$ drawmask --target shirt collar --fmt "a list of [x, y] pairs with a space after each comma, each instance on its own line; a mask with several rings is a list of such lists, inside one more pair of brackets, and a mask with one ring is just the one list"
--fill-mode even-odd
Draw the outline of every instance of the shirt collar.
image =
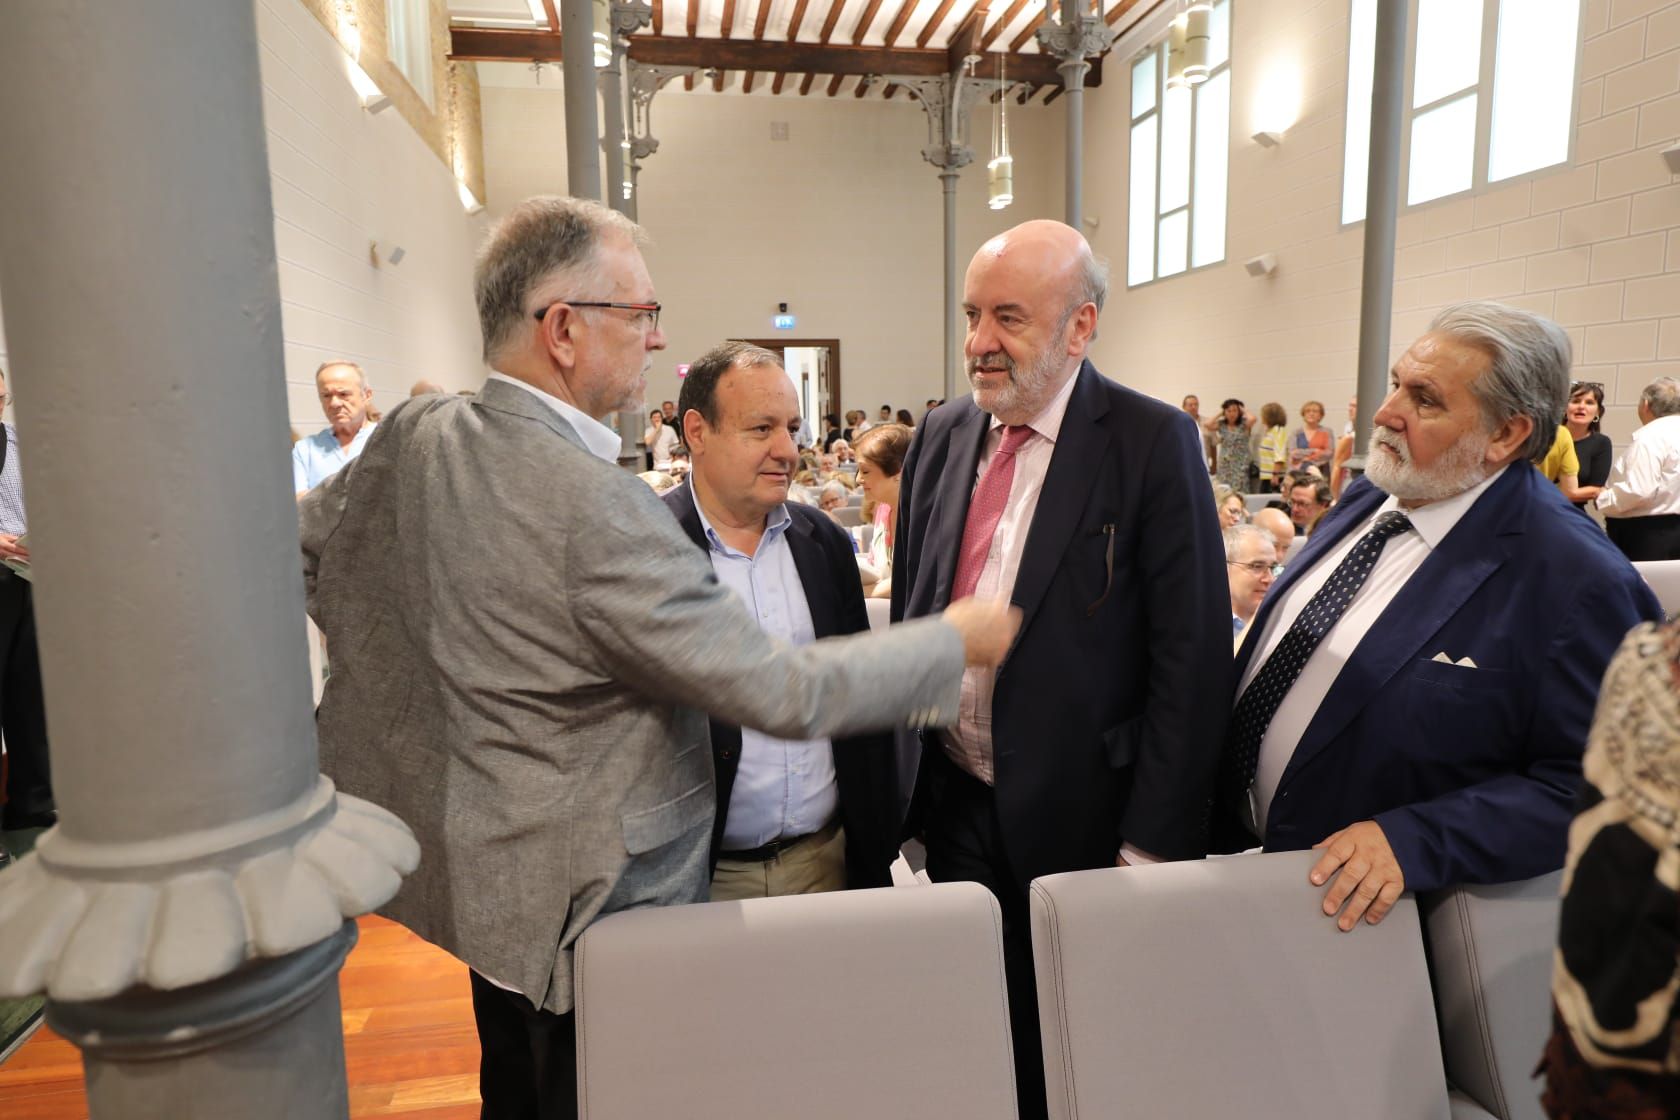
[[[1028, 422], [1027, 426], [1052, 443], [1056, 442], [1075, 384], [1080, 376], [1077, 369], [1040, 412]], [[1004, 425], [994, 415], [989, 424], [988, 433]]]
[[[745, 557], [743, 553], [722, 541], [700, 503], [691, 479], [689, 491], [706, 537], [713, 551], [720, 552], [728, 556]], [[769, 512], [761, 543], [768, 544], [784, 533], [791, 523], [791, 515], [783, 502]]]
[[616, 464], [623, 442], [617, 432], [569, 403], [528, 383], [499, 372], [492, 372], [486, 380], [499, 380], [516, 386], [534, 395], [568, 422], [578, 434], [590, 454], [607, 462]]
[[338, 443], [336, 435], [330, 425], [317, 433], [316, 438], [330, 450], [341, 450], [356, 449], [367, 440], [376, 425], [374, 421], [365, 421], [353, 438], [348, 448], [342, 448]]
[[[1438, 546], [1481, 496], [1507, 470], [1526, 464], [1519, 463], [1508, 464], [1471, 488], [1453, 497], [1434, 502], [1415, 510], [1403, 510], [1414, 528], [1431, 552]], [[1392, 510], [1400, 510], [1399, 500], [1391, 495], [1378, 508], [1376, 516]]]

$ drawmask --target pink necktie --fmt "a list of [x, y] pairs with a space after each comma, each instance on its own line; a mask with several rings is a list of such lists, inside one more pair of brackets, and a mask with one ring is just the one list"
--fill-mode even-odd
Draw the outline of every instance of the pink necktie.
[[1015, 454], [1033, 433], [1030, 426], [1004, 426], [1002, 439], [972, 497], [963, 535], [951, 598], [952, 602], [973, 596], [1009, 497], [1015, 470]]

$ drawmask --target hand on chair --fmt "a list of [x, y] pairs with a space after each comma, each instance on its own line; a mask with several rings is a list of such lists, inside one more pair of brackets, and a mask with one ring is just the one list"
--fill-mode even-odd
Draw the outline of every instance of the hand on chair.
[[1351, 931], [1362, 917], [1374, 926], [1387, 914], [1404, 890], [1404, 876], [1385, 834], [1375, 821], [1364, 821], [1349, 826], [1312, 847], [1324, 853], [1310, 871], [1309, 879], [1315, 886], [1322, 885], [1340, 868], [1324, 898], [1323, 913], [1333, 917], [1341, 910], [1338, 926], [1344, 932]]

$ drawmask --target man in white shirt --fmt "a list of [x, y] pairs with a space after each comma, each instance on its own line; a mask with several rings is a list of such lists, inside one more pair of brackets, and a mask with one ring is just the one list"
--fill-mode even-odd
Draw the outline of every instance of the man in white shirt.
[[1275, 542], [1268, 531], [1253, 524], [1241, 523], [1224, 529], [1223, 534], [1232, 616], [1233, 639], [1241, 639], [1280, 569]]
[[369, 414], [373, 394], [360, 367], [352, 361], [333, 360], [322, 363], [316, 371], [315, 381], [321, 406], [329, 426], [314, 435], [298, 440], [293, 447], [294, 489], [300, 496], [341, 469], [361, 452], [375, 425]]
[[1603, 671], [1628, 628], [1662, 615], [1655, 598], [1624, 558], [1527, 462], [1550, 447], [1567, 399], [1571, 346], [1562, 328], [1538, 315], [1494, 303], [1474, 302], [1446, 308], [1392, 369], [1392, 392], [1378, 410], [1366, 475], [1350, 487], [1266, 598], [1236, 659], [1239, 682], [1216, 797], [1216, 850], [1241, 850], [1261, 838], [1267, 850], [1321, 849], [1309, 880], [1328, 887], [1321, 908], [1344, 931], [1381, 920], [1403, 891], [1528, 878], [1561, 867], [1586, 736]]
[[1643, 427], [1634, 432], [1630, 446], [1617, 461], [1596, 502], [1605, 519], [1610, 539], [1633, 561], [1680, 559], [1680, 381], [1663, 376], [1644, 387], [1637, 410]]

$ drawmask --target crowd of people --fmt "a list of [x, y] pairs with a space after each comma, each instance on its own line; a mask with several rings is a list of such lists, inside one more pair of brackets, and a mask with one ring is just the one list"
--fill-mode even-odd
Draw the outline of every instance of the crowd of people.
[[[1602, 432], [1603, 386], [1572, 380], [1569, 338], [1544, 316], [1481, 300], [1446, 308], [1396, 363], [1357, 478], [1312, 400], [1291, 432], [1281, 404], [1173, 407], [1105, 378], [1087, 357], [1105, 302], [1108, 272], [1076, 229], [1030, 221], [981, 245], [963, 281], [969, 395], [925, 410], [830, 416], [814, 438], [776, 353], [727, 342], [693, 362], [677, 399], [648, 414], [646, 452], [687, 468], [653, 488], [618, 467], [623, 442], [605, 419], [641, 404], [652, 354], [665, 346], [638, 226], [595, 203], [544, 196], [516, 206], [492, 231], [474, 275], [489, 379], [472, 397], [419, 390], [376, 424], [365, 375], [352, 362], [326, 362], [315, 376], [327, 428], [293, 445], [307, 590], [334, 661], [317, 716], [323, 770], [344, 790], [392, 809], [416, 831], [424, 858], [386, 912], [467, 963], [482, 1048], [480, 1092], [490, 1120], [576, 1115], [571, 946], [596, 916], [627, 908], [885, 885], [901, 841], [920, 839], [930, 879], [979, 881], [999, 900], [1020, 1115], [1046, 1114], [1027, 901], [1031, 880], [1047, 874], [1241, 852], [1315, 849], [1316, 906], [1343, 933], [1381, 921], [1402, 892], [1526, 879], [1571, 863], [1576, 876], [1650, 871], [1632, 850], [1589, 858], [1568, 845], [1578, 806], [1659, 846], [1677, 808], [1646, 762], [1617, 767], [1636, 728], [1595, 739], [1582, 794], [1589, 728], [1641, 716], [1600, 706], [1600, 681], [1638, 680], [1680, 711], [1673, 632], [1629, 557], [1680, 541], [1680, 383], [1659, 378], [1640, 397], [1641, 428], [1619, 458]], [[1628, 1069], [1604, 1009], [1625, 993], [1588, 912], [1566, 940], [1548, 1072], [1570, 1103]], [[0, 474], [0, 558], [27, 551], [5, 509], [16, 457], [10, 426]], [[1647, 1051], [1680, 1034], [1680, 1000], [1635, 1041]], [[886, 598], [893, 625], [870, 632], [869, 595]], [[902, 788], [904, 740], [920, 749], [911, 789]], [[1250, 514], [1248, 493], [1276, 496]]]

